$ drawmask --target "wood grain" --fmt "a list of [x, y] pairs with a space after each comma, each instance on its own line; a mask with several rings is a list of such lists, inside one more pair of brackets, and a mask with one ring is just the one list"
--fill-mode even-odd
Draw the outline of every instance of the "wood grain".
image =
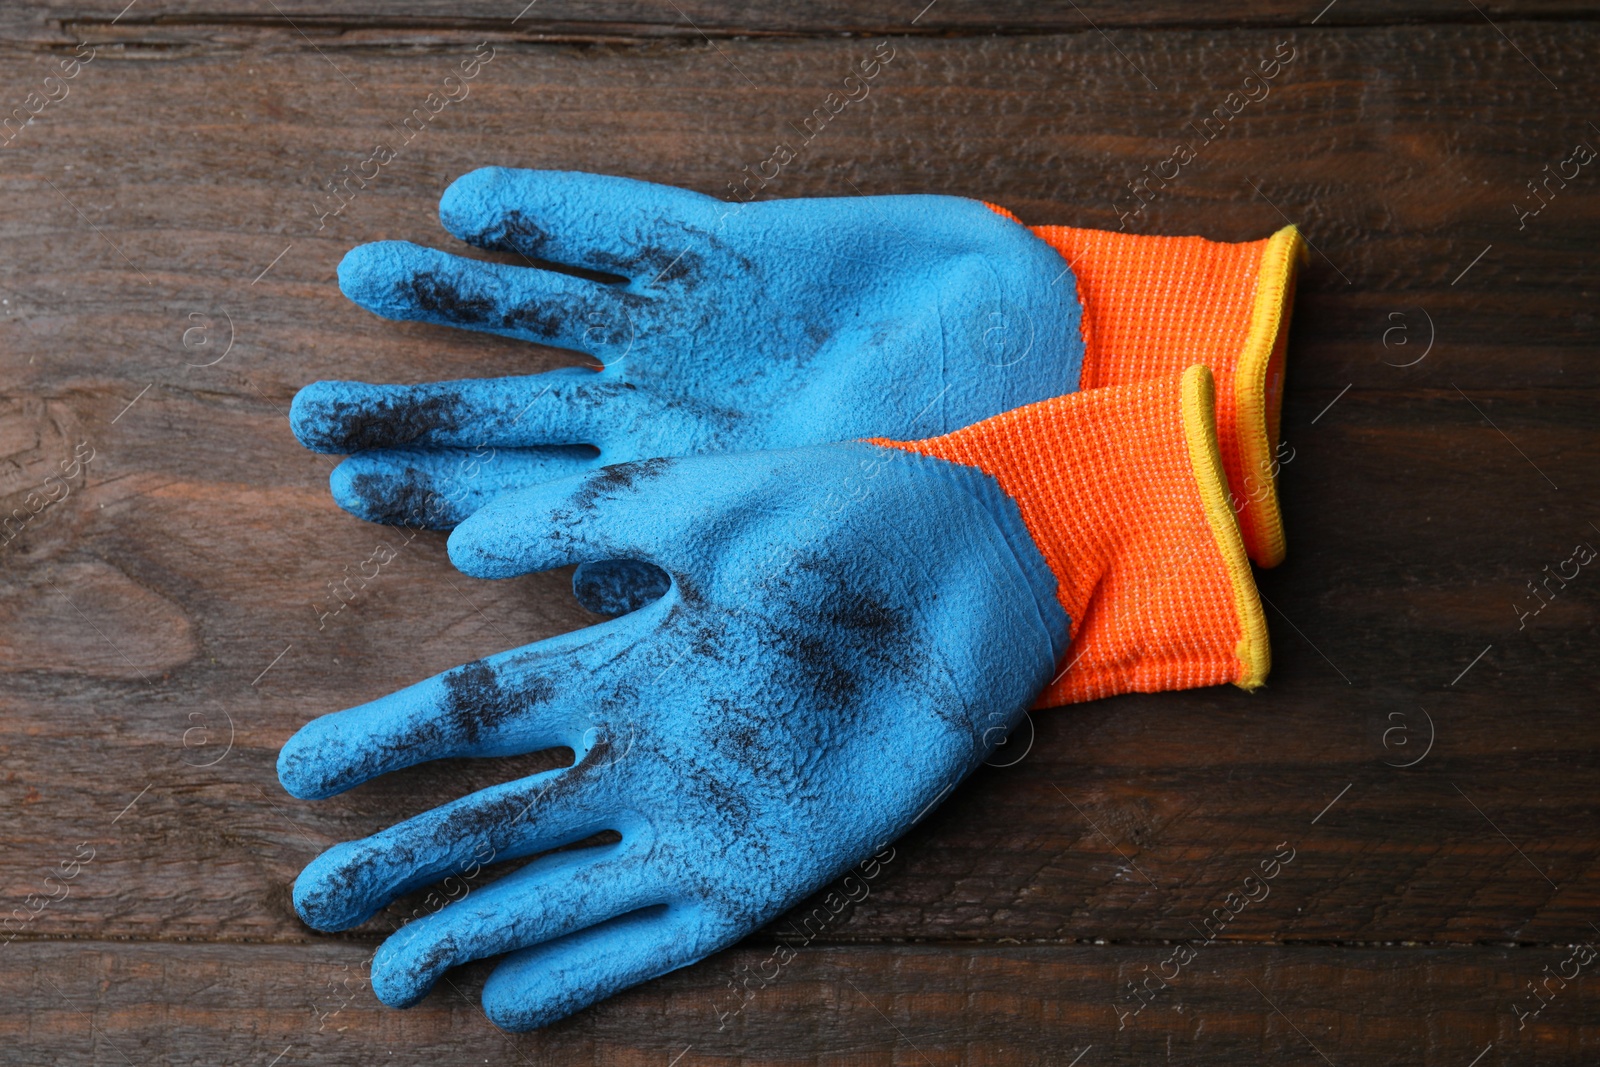
[[[1593, 722], [1600, 588], [1587, 573], [1519, 627], [1528, 582], [1600, 533], [1600, 371], [1593, 310], [1600, 199], [1592, 166], [1525, 220], [1511, 206], [1590, 129], [1600, 28], [1563, 4], [1484, 6], [1497, 25], [1423, 2], [1392, 10], [1342, 1], [1322, 20], [1289, 5], [1230, 11], [1081, 4], [1113, 37], [1082, 30], [1074, 10], [942, 3], [917, 24], [868, 100], [830, 125], [768, 191], [778, 196], [934, 191], [989, 197], [1036, 221], [1115, 227], [1120, 193], [1284, 40], [1297, 51], [1281, 79], [1134, 219], [1139, 230], [1253, 239], [1296, 220], [1317, 248], [1298, 299], [1284, 421], [1290, 562], [1263, 577], [1276, 662], [1268, 689], [1130, 697], [1038, 714], [1025, 759], [981, 772], [903, 842], [871, 897], [827, 931], [801, 968], [723, 1034], [698, 1003], [733, 964], [709, 963], [513, 1045], [530, 1062], [665, 1062], [691, 1043], [709, 1061], [1067, 1063], [1089, 1043], [1098, 1062], [1318, 1061], [1286, 1016], [1335, 1062], [1456, 1063], [1569, 1063], [1588, 1062], [1600, 1037], [1593, 996], [1576, 982], [1531, 1031], [1517, 1031], [1510, 994], [1596, 930], [1600, 739]], [[439, 115], [343, 213], [318, 230], [319, 180], [361, 160], [472, 48], [494, 8], [392, 5], [381, 19], [323, 3], [306, 35], [229, 5], [134, 7], [80, 3], [9, 9], [0, 18], [0, 115], [40, 84], [80, 26], [98, 50], [55, 102], [5, 146], [0, 224], [0, 515], [10, 515], [86, 442], [94, 457], [0, 548], [0, 793], [10, 817], [0, 860], [0, 915], [57, 896], [13, 932], [0, 985], [35, 1014], [13, 1016], [0, 1061], [135, 1062], [300, 1062], [348, 1062], [384, 1047], [401, 1063], [508, 1051], [467, 1000], [451, 993], [410, 1014], [382, 1013], [362, 990], [345, 1010], [347, 1046], [306, 1035], [309, 989], [374, 946], [393, 913], [345, 941], [314, 935], [292, 916], [287, 884], [314, 853], [482, 785], [560, 762], [561, 754], [428, 767], [313, 805], [283, 795], [272, 771], [278, 745], [307, 719], [476, 657], [588, 623], [559, 573], [494, 584], [457, 575], [437, 534], [408, 535], [356, 522], [327, 500], [329, 460], [300, 450], [284, 420], [294, 390], [320, 376], [407, 381], [540, 370], [568, 358], [500, 339], [376, 320], [342, 300], [332, 271], [351, 244], [398, 237], [453, 247], [434, 221], [438, 192], [460, 172], [484, 163], [609, 171], [718, 193], [820, 103], [868, 44], [805, 34], [895, 31], [883, 8], [682, 6], [718, 43], [688, 37], [658, 5], [538, 5], [539, 32], [617, 36], [604, 45], [503, 40], [467, 100]], [[1295, 850], [1269, 897], [1234, 916], [1204, 958], [1213, 986], [1129, 1035], [1108, 1006], [1120, 983], [1194, 931], [1282, 844]], [[346, 610], [318, 623], [328, 587], [382, 541], [400, 553]], [[726, 958], [759, 961], [776, 928]], [[43, 881], [91, 848], [72, 879]], [[795, 39], [730, 39], [741, 28]]]
[[20, 1009], [0, 1019], [0, 1063], [250, 1063], [343, 1064], [358, 1062], [642, 1065], [742, 1063], [768, 1065], [971, 1064], [1016, 1067], [1175, 1061], [1205, 1067], [1249, 1063], [1383, 1063], [1406, 1067], [1518, 1067], [1591, 1062], [1600, 1048], [1594, 978], [1572, 982], [1520, 1031], [1514, 1007], [1534, 1003], [1524, 985], [1572, 956], [1568, 949], [1245, 948], [1207, 946], [1137, 1014], [1119, 1015], [1112, 996], [1129, 981], [1141, 980], [1172, 953], [1168, 945], [1057, 948], [940, 946], [816, 947], [802, 952], [765, 985], [749, 975], [775, 974], [767, 949], [735, 949], [633, 990], [537, 1034], [507, 1036], [490, 1027], [477, 1004], [488, 965], [462, 968], [421, 1005], [402, 1014], [376, 1007], [361, 975], [368, 953], [347, 944], [303, 948], [85, 943], [11, 945], [0, 989]]
[[0, 9], [0, 34], [7, 40], [49, 47], [88, 38], [168, 46], [260, 42], [263, 33], [298, 47], [418, 46], [488, 33], [500, 39], [611, 41], [882, 34], [953, 35], [1076, 33], [1216, 26], [1332, 26], [1457, 22], [1477, 25], [1499, 21], [1584, 17], [1593, 9], [1574, 0], [1502, 0], [1469, 6], [1442, 0], [1340, 0], [1336, 3], [1265, 0], [1199, 6], [1174, 0], [1051, 2], [944, 0], [862, 4], [836, 0], [729, 2], [725, 0], [540, 0], [536, 3], [471, 0], [445, 5], [427, 0], [390, 0], [378, 11], [359, 0], [288, 0], [265, 7], [245, 0], [175, 0], [159, 5], [121, 0], [48, 0]]

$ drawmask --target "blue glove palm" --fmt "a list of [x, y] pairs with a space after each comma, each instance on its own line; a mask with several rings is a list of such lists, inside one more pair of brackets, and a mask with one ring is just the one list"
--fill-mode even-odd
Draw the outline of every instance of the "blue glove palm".
[[392, 1006], [416, 1002], [448, 967], [509, 951], [483, 991], [487, 1014], [506, 1029], [536, 1028], [626, 986], [693, 962], [752, 931], [903, 832], [985, 758], [1052, 676], [1068, 642], [1068, 621], [1055, 595], [1056, 583], [1013, 502], [989, 477], [969, 467], [861, 443], [762, 454], [641, 461], [533, 488], [491, 502], [452, 533], [451, 559], [468, 574], [498, 578], [591, 560], [648, 560], [672, 577], [664, 597], [630, 615], [461, 667], [370, 704], [313, 721], [286, 744], [278, 765], [283, 784], [299, 798], [326, 797], [380, 774], [440, 757], [505, 755], [568, 745], [574, 766], [491, 788], [319, 856], [296, 881], [294, 903], [308, 924], [331, 931], [359, 924], [397, 896], [483, 861], [535, 855], [613, 828], [619, 843], [551, 854], [392, 935], [372, 963], [375, 993]]
[[[600, 371], [572, 368], [531, 376], [398, 386], [324, 380], [302, 389], [290, 412], [295, 435], [312, 450], [353, 454], [331, 476], [333, 495], [341, 507], [369, 520], [450, 528], [501, 492], [618, 462], [654, 457], [789, 447], [871, 435], [928, 436], [1077, 388], [1083, 353], [1075, 286], [1059, 255], [1032, 234], [975, 201], [934, 195], [731, 203], [676, 188], [601, 175], [485, 168], [457, 179], [441, 198], [440, 219], [455, 236], [482, 248], [520, 253], [530, 266], [485, 263], [398, 241], [358, 246], [340, 263], [340, 284], [349, 298], [380, 315], [486, 331], [589, 353], [604, 365]], [[651, 569], [585, 568], [576, 583], [580, 599], [601, 610], [628, 610], [646, 599], [630, 587], [665, 582]], [[563, 272], [563, 267], [614, 276], [614, 285]]]

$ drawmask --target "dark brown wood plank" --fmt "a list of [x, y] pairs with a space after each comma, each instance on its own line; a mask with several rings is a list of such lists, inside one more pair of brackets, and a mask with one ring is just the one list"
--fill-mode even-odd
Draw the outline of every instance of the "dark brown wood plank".
[[[16, 210], [0, 227], [18, 251], [2, 272], [12, 329], [51, 330], [57, 354], [14, 369], [17, 390], [67, 389], [98, 374], [136, 391], [146, 385], [235, 395], [265, 413], [320, 367], [376, 377], [425, 359], [411, 376], [482, 366], [489, 371], [528, 365], [520, 347], [380, 323], [345, 305], [328, 281], [348, 246], [379, 235], [446, 243], [434, 220], [436, 196], [451, 177], [483, 162], [614, 171], [720, 193], [818, 105], [866, 45], [849, 42], [721, 46], [763, 88], [753, 89], [711, 48], [636, 55], [551, 47], [501, 51], [458, 110], [446, 110], [345, 212], [318, 231], [319, 181], [359, 162], [455, 66], [452, 54], [426, 60], [359, 56], [337, 69], [312, 52], [129, 62], [108, 51], [11, 143], [3, 187]], [[1530, 25], [1519, 46], [1565, 89], [1559, 96], [1490, 27], [1436, 29], [1421, 50], [1405, 28], [1306, 33], [1276, 92], [1214, 143], [1131, 222], [1135, 229], [1253, 239], [1294, 218], [1319, 249], [1302, 289], [1293, 376], [1297, 386], [1387, 388], [1425, 384], [1448, 352], [1450, 380], [1464, 388], [1596, 387], [1590, 312], [1575, 295], [1593, 271], [1597, 199], [1587, 178], [1573, 183], [1521, 232], [1512, 205], [1531, 180], [1592, 132], [1562, 104], [1594, 91], [1595, 30], [1585, 25]], [[1227, 93], [1238, 64], [1275, 50], [1279, 32], [1146, 34], [1139, 58], [1165, 87], [1157, 94], [1105, 43], [1077, 36], [1040, 41], [906, 42], [861, 111], [843, 113], [769, 189], [771, 195], [933, 192], [992, 197], [1036, 221], [1115, 227], [1133, 181]], [[237, 357], [204, 375], [180, 361], [187, 311], [221, 307], [250, 318]], [[1408, 370], [1392, 367], [1414, 354], [1383, 343], [1432, 335], [1439, 355]], [[268, 341], [279, 355], [267, 376], [244, 384], [239, 368]], [[6, 78], [19, 86], [46, 72], [43, 59], [13, 59]], [[95, 351], [109, 337], [134, 346], [140, 359], [109, 361]], [[130, 140], [126, 100], [146, 108], [141, 135]], [[250, 282], [293, 243], [267, 276]]]
[[[730, 951], [623, 994], [539, 1033], [509, 1036], [492, 1029], [477, 1006], [487, 964], [459, 972], [422, 1004], [403, 1013], [381, 1008], [361, 977], [367, 956], [359, 946], [281, 947], [17, 942], [0, 974], [0, 990], [15, 1008], [0, 1019], [0, 1063], [166, 1064], [278, 1063], [540, 1063], [632, 1065], [745, 1063], [767, 1065], [983, 1064], [1009, 1067], [1177, 1062], [1204, 1067], [1244, 1062], [1543, 1067], [1591, 1063], [1600, 1051], [1600, 998], [1590, 965], [1581, 969], [1570, 948], [1372, 949], [1200, 947], [1164, 990], [1152, 982], [1149, 1002], [1135, 1015], [1118, 996], [1171, 958], [1173, 946], [805, 948], [780, 968], [764, 947]], [[1544, 967], [1577, 975], [1519, 1030], [1515, 1005], [1531, 1011], [1527, 982], [1542, 979]]]
[[[319, 375], [415, 380], [554, 365], [508, 341], [377, 321], [344, 303], [331, 279], [336, 259], [355, 241], [402, 236], [440, 243], [432, 204], [448, 178], [479, 162], [590, 168], [716, 190], [865, 46], [845, 42], [726, 45], [737, 64], [783, 91], [753, 91], [712, 51], [614, 55], [557, 47], [498, 53], [458, 115], [448, 112], [342, 216], [316, 231], [314, 178], [357, 159], [398, 105], [427, 90], [448, 57], [347, 56], [348, 84], [318, 55], [263, 53], [132, 62], [105, 54], [83, 69], [73, 94], [19, 135], [1, 181], [16, 210], [0, 223], [4, 264], [9, 509], [84, 441], [96, 452], [68, 499], [44, 512], [4, 549], [7, 797], [19, 815], [0, 872], [8, 899], [22, 900], [79, 840], [101, 849], [70, 895], [29, 924], [36, 934], [303, 940], [284, 887], [313, 851], [510, 772], [493, 764], [418, 772], [323, 805], [291, 803], [273, 783], [274, 750], [305, 719], [486, 653], [584, 624], [557, 574], [507, 584], [470, 582], [448, 568], [438, 535], [421, 535], [346, 614], [316, 628], [327, 585], [395, 535], [343, 517], [325, 497], [326, 460], [299, 450], [283, 420], [293, 390]], [[1292, 562], [1263, 581], [1272, 603], [1277, 667], [1269, 691], [1134, 698], [1039, 717], [1039, 741], [1022, 766], [982, 775], [905, 845], [905, 862], [838, 936], [1081, 939], [1180, 936], [1281, 840], [1301, 849], [1296, 886], [1230, 924], [1227, 937], [1263, 940], [1555, 941], [1580, 935], [1594, 903], [1593, 593], [1580, 583], [1522, 632], [1510, 606], [1587, 531], [1597, 478], [1591, 276], [1596, 196], [1577, 181], [1519, 236], [1507, 199], [1573, 132], [1545, 99], [1550, 89], [1487, 27], [1433, 29], [1423, 49], [1409, 30], [1342, 30], [1295, 38], [1304, 66], [1139, 221], [1150, 228], [1253, 238], [1283, 221], [1246, 181], [1301, 217], [1318, 249], [1299, 303], [1285, 431], [1297, 454], [1285, 477]], [[1106, 224], [1115, 179], [1135, 172], [1238, 58], [1272, 50], [1276, 32], [1146, 35], [1173, 80], [1159, 108], [1127, 94], [1128, 68], [1093, 39], [908, 43], [867, 110], [833, 126], [775, 191], [788, 195], [902, 191], [982, 192], [1041, 220]], [[1590, 85], [1595, 29], [1529, 25], [1522, 47], [1570, 90]], [[1440, 724], [1437, 752], [1414, 772], [1385, 768], [1384, 730], [1420, 705]], [[1391, 334], [1397, 312], [1420, 347], [1429, 320], [1438, 340], [1422, 363]], [[130, 139], [125, 100], [146, 107], [146, 132]], [[210, 368], [223, 336], [231, 318], [235, 347]], [[1341, 810], [1309, 822], [1347, 784]], [[212, 348], [184, 347], [198, 325]], [[1447, 684], [1491, 643], [1463, 683]]]
[[[6, 8], [0, 76], [18, 102], [58, 61], [35, 46], [90, 37], [98, 54], [1, 156], [0, 513], [7, 513], [87, 442], [95, 458], [0, 554], [0, 804], [10, 813], [0, 863], [0, 925], [9, 919], [0, 1062], [221, 1063], [472, 1062], [1045, 1063], [1227, 1062], [1592, 1063], [1600, 1029], [1588, 970], [1523, 1030], [1529, 983], [1595, 936], [1599, 739], [1593, 723], [1597, 592], [1581, 577], [1519, 629], [1527, 583], [1600, 532], [1594, 279], [1598, 207], [1592, 167], [1519, 228], [1527, 183], [1586, 139], [1600, 31], [1565, 4], [1480, 5], [1500, 30], [1462, 6], [1339, 2], [1308, 30], [1320, 6], [1079, 5], [1110, 37], [1085, 29], [1074, 8], [938, 3], [913, 29], [934, 34], [1066, 32], [990, 40], [895, 39], [898, 57], [864, 105], [841, 116], [768, 191], [783, 196], [925, 191], [989, 196], [1036, 221], [1115, 226], [1119, 195], [1282, 40], [1297, 51], [1284, 76], [1134, 219], [1140, 230], [1257, 238], [1292, 217], [1317, 246], [1297, 307], [1285, 420], [1290, 563], [1265, 577], [1277, 664], [1268, 690], [1131, 697], [1038, 714], [1026, 759], [981, 772], [902, 843], [871, 892], [719, 1031], [717, 1013], [812, 903], [731, 951], [536, 1036], [504, 1039], [476, 1011], [481, 964], [411, 1014], [379, 1010], [357, 976], [380, 935], [422, 895], [345, 940], [310, 933], [291, 914], [287, 885], [315, 851], [488, 783], [558, 762], [561, 754], [423, 768], [316, 805], [292, 801], [275, 786], [276, 747], [304, 720], [491, 651], [584, 625], [560, 574], [489, 584], [456, 575], [436, 534], [419, 535], [350, 608], [317, 629], [325, 584], [399, 536], [346, 518], [326, 498], [327, 460], [300, 451], [283, 420], [293, 390], [317, 376], [402, 380], [521, 372], [563, 361], [508, 341], [377, 321], [342, 301], [332, 269], [352, 243], [397, 236], [449, 246], [433, 220], [436, 195], [454, 175], [484, 162], [612, 171], [718, 193], [833, 90], [865, 41], [700, 41], [667, 5], [537, 5], [515, 30], [500, 7], [392, 5], [381, 19], [322, 4], [299, 32], [235, 4], [135, 6], [113, 26], [121, 2]], [[356, 163], [483, 38], [498, 51], [462, 106], [447, 110], [338, 218], [317, 230], [318, 180]], [[710, 36], [900, 32], [918, 8], [680, 4]], [[1119, 1032], [1116, 998], [1207, 922], [1218, 935], [1180, 980]], [[1268, 896], [1232, 913], [1246, 876], [1287, 849]], [[1117, 29], [1244, 19], [1287, 28]], [[537, 33], [616, 43], [592, 48], [509, 41]], [[1452, 25], [1348, 27], [1409, 19], [1453, 19]]]
[[[1584, 934], [1600, 894], [1594, 878], [1593, 801], [1600, 773], [1587, 722], [1593, 710], [1552, 696], [1520, 700], [1506, 682], [1571, 658], [1572, 652], [1513, 648], [1474, 667], [1472, 693], [1446, 693], [1444, 685], [1477, 651], [1433, 665], [1438, 680], [1420, 697], [1392, 679], [1346, 688], [1316, 653], [1280, 632], [1278, 647], [1288, 678], [1256, 698], [1227, 692], [1123, 699], [1037, 715], [1032, 751], [1018, 766], [983, 771], [901, 844], [870, 899], [847, 919], [829, 924], [829, 940], [1009, 937], [1064, 942], [1180, 937], [1238, 892], [1245, 877], [1287, 843], [1296, 856], [1268, 898], [1227, 923], [1227, 940], [1558, 943]], [[306, 805], [283, 796], [273, 780], [274, 749], [300, 712], [271, 710], [274, 702], [320, 711], [382, 692], [388, 682], [329, 693], [321, 684], [376, 656], [368, 675], [384, 678], [382, 653], [407, 641], [397, 622], [378, 626], [361, 645], [311, 650], [259, 698], [189, 704], [180, 697], [119, 696], [140, 683], [86, 684], [83, 704], [29, 698], [30, 685], [6, 708], [7, 793], [15, 805], [4, 869], [6, 898], [21, 908], [28, 893], [51, 894], [44, 878], [83, 841], [96, 852], [65, 898], [25, 925], [30, 933], [74, 936], [105, 929], [129, 936], [304, 941], [312, 938], [288, 909], [287, 885], [319, 850], [543, 763], [460, 763], [400, 774], [333, 801]], [[1318, 646], [1347, 672], [1361, 672], [1360, 643], [1317, 632]], [[1427, 743], [1421, 704], [1440, 730], [1434, 752], [1415, 769], [1396, 769]], [[407, 680], [448, 659], [462, 635], [448, 631]], [[231, 718], [238, 728], [232, 751], [221, 757]], [[1410, 735], [1383, 736], [1397, 724], [1415, 729]]]
[[862, 4], [836, 0], [736, 3], [719, 0], [543, 0], [529, 5], [482, 0], [445, 4], [432, 0], [392, 0], [377, 11], [358, 0], [310, 0], [263, 7], [243, 0], [178, 0], [157, 5], [121, 0], [47, 0], [43, 3], [8, 6], [0, 15], [0, 39], [46, 45], [92, 39], [164, 46], [233, 43], [268, 36], [299, 46], [309, 40], [321, 47], [407, 45], [463, 39], [472, 33], [505, 39], [632, 40], [654, 38], [699, 39], [756, 36], [839, 36], [893, 33], [931, 35], [1098, 33], [1109, 30], [1251, 26], [1324, 26], [1503, 21], [1583, 17], [1593, 9], [1574, 0], [1500, 0], [1471, 7], [1442, 0], [1303, 2], [1299, 0], [1263, 0], [1199, 6], [1172, 0], [1053, 2], [946, 0]]

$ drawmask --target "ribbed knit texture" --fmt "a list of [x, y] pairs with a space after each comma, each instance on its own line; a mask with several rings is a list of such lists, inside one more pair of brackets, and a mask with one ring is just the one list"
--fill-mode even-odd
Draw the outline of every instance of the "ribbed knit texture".
[[[1275, 489], [1279, 409], [1296, 269], [1306, 250], [1293, 226], [1266, 240], [1237, 243], [1217, 242], [1198, 237], [1165, 237], [1058, 226], [1037, 226], [1030, 229], [1059, 252], [1072, 268], [1080, 300], [1085, 355], [1079, 388], [1090, 389], [1126, 384], [1175, 373], [1195, 362], [1210, 366], [1216, 382], [1218, 435], [1224, 466], [1248, 553], [1260, 566], [1274, 566], [1284, 558], [1284, 538]], [[990, 203], [989, 207], [1021, 224], [1015, 215]]]
[[1265, 624], [1217, 462], [1209, 372], [1198, 366], [1186, 374], [1078, 393], [1014, 410], [944, 436], [918, 442], [874, 442], [973, 466], [991, 475], [1019, 507], [1023, 520], [1058, 582], [1058, 598], [1072, 621], [1072, 641], [1060, 673], [1041, 696], [1039, 706], [1064, 704], [1132, 691], [1163, 691], [1232, 682], [1253, 689], [1266, 673]]

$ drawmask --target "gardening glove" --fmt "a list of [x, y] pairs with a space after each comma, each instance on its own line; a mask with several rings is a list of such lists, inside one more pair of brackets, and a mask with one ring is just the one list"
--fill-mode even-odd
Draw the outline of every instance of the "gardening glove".
[[521, 254], [528, 265], [493, 264], [394, 240], [356, 247], [339, 266], [340, 287], [354, 302], [384, 317], [467, 327], [589, 353], [602, 369], [568, 368], [537, 375], [405, 386], [323, 381], [301, 389], [290, 410], [293, 431], [308, 448], [356, 455], [334, 471], [331, 487], [340, 506], [374, 520], [450, 528], [500, 492], [623, 461], [664, 456], [791, 447], [888, 432], [927, 436], [1076, 388], [1082, 351], [1078, 309], [1064, 265], [1048, 245], [974, 200], [925, 196], [731, 203], [682, 189], [603, 175], [487, 168], [462, 176], [441, 197], [440, 218], [453, 235], [481, 248]]
[[[498, 492], [608, 463], [656, 455], [789, 446], [873, 433], [938, 434], [1017, 405], [1074, 390], [1145, 380], [1203, 361], [1217, 373], [1223, 460], [1252, 559], [1270, 567], [1284, 555], [1275, 488], [1279, 451], [1277, 418], [1295, 269], [1305, 249], [1293, 226], [1266, 240], [1237, 245], [1046, 226], [1029, 233], [1006, 211], [955, 198], [923, 196], [728, 203], [683, 190], [597, 174], [489, 169], [470, 172], [446, 190], [439, 213], [447, 229], [470, 244], [527, 257], [529, 267], [487, 264], [396, 241], [360, 246], [340, 266], [341, 287], [353, 300], [382, 315], [481, 329], [587, 351], [604, 369], [404, 387], [318, 381], [300, 392], [290, 414], [297, 437], [320, 452], [359, 452], [332, 473], [332, 493], [343, 508], [372, 520], [450, 528]], [[578, 569], [573, 587], [585, 606], [610, 614], [631, 610], [662, 592], [667, 578], [654, 568], [600, 562]], [[606, 272], [622, 282], [611, 286], [546, 269], [557, 265]]]
[[[325, 798], [379, 775], [438, 758], [508, 755], [567, 745], [573, 765], [490, 788], [318, 856], [295, 881], [293, 903], [308, 924], [329, 932], [359, 925], [401, 894], [485, 863], [544, 855], [395, 932], [372, 960], [372, 988], [390, 1006], [412, 1005], [453, 965], [508, 953], [486, 982], [482, 1004], [493, 1022], [512, 1031], [539, 1027], [631, 985], [689, 964], [739, 940], [904, 833], [986, 757], [1040, 695], [1222, 683], [1257, 686], [1267, 671], [1266, 631], [1221, 474], [1209, 371], [1198, 366], [1180, 376], [1049, 400], [929, 441], [825, 444], [782, 451], [643, 460], [541, 484], [491, 501], [452, 532], [449, 555], [464, 572], [487, 579], [606, 559], [647, 559], [672, 577], [668, 592], [637, 612], [452, 670], [369, 704], [314, 720], [287, 742], [277, 763], [282, 784], [298, 798]], [[550, 853], [606, 830], [620, 834], [617, 842]]]

